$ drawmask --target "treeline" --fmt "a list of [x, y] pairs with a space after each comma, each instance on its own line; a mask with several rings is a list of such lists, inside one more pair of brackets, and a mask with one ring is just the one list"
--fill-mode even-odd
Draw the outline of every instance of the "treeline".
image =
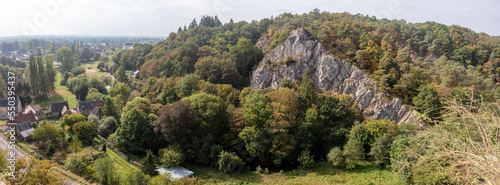
[[16, 68], [23, 68], [23, 69], [27, 66], [26, 62], [13, 60], [10, 58], [3, 55], [1, 56], [0, 57], [0, 64], [5, 65], [3, 66], [8, 66]]

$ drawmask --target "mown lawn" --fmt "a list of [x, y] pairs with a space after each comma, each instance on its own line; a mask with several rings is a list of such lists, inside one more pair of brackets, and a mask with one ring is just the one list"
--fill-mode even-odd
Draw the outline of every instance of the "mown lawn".
[[368, 163], [359, 166], [353, 170], [335, 169], [325, 162], [318, 162], [314, 168], [309, 170], [296, 170], [284, 172], [277, 172], [269, 174], [260, 174], [256, 172], [250, 171], [229, 175], [207, 167], [195, 166], [187, 166], [203, 184], [314, 184], [355, 184], [359, 185], [378, 184], [400, 184], [397, 179], [396, 175], [388, 169], [382, 169], [375, 167]]

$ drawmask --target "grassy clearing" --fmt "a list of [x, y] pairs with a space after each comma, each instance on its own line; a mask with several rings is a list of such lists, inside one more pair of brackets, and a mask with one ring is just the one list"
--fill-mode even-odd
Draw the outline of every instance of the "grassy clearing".
[[48, 109], [50, 105], [50, 102], [62, 102], [68, 100], [68, 105], [69, 103], [70, 108], [76, 107], [77, 101], [76, 96], [69, 91], [66, 86], [64, 86], [60, 85], [60, 81], [62, 80], [62, 75], [59, 73], [57, 73], [55, 85], [56, 88], [54, 93], [49, 97], [37, 102], [36, 103], [41, 105], [44, 109]]
[[396, 174], [387, 169], [382, 169], [375, 167], [368, 163], [360, 165], [360, 166], [352, 170], [335, 169], [325, 162], [318, 162], [314, 169], [308, 170], [295, 170], [281, 173], [261, 174], [249, 171], [237, 174], [233, 174], [229, 175], [207, 167], [195, 166], [188, 166], [187, 168], [193, 171], [196, 177], [197, 177], [205, 184], [357, 184], [361, 185], [366, 184], [400, 184], [397, 180]]

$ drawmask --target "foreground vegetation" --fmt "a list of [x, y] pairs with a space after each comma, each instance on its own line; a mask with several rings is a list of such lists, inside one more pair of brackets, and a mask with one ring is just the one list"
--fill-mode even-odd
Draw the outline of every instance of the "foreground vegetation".
[[314, 168], [306, 170], [302, 169], [292, 170], [294, 171], [271, 172], [269, 173], [252, 171], [248, 171], [237, 174], [228, 174], [216, 171], [207, 167], [197, 166], [187, 166], [197, 175], [195, 175], [202, 184], [357, 184], [361, 185], [376, 184], [400, 184], [396, 175], [389, 169], [381, 169], [367, 162], [351, 170], [344, 170], [341, 168], [334, 168], [326, 162], [318, 162]]

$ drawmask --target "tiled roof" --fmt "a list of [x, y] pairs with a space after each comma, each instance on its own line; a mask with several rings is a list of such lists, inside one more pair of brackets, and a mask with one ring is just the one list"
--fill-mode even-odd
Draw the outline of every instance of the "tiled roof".
[[37, 122], [37, 120], [34, 114], [30, 113], [29, 114], [25, 114], [19, 115], [14, 117], [14, 121], [8, 120], [7, 124], [8, 123], [21, 123], [27, 121], [31, 122], [29, 123]]
[[67, 102], [61, 102], [57, 103], [52, 103], [50, 104], [50, 108], [51, 112], [58, 112], [60, 113], [63, 109], [65, 106], [69, 108], [69, 106]]

